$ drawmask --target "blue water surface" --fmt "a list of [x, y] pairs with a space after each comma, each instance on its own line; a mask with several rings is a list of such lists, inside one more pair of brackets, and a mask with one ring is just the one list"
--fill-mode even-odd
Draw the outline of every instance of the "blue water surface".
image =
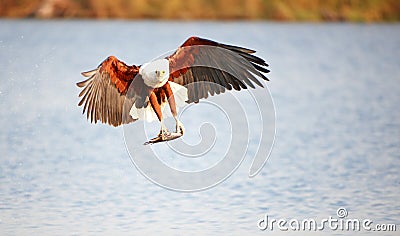
[[[0, 27], [0, 231], [0, 235], [84, 235], [88, 234], [111, 235], [260, 235], [285, 233], [276, 229], [272, 232], [259, 231], [256, 222], [267, 214], [271, 217], [288, 219], [323, 218], [335, 215], [339, 206], [347, 209], [349, 218], [371, 219], [376, 223], [396, 224], [400, 228], [400, 25], [330, 24], [290, 24], [255, 22], [217, 22], [75, 21], [24, 21], [0, 20]], [[275, 145], [267, 164], [257, 177], [249, 179], [247, 173], [252, 160], [245, 160], [239, 169], [227, 180], [214, 188], [202, 192], [184, 193], [167, 190], [155, 185], [140, 174], [132, 163], [125, 146], [122, 128], [113, 128], [103, 124], [91, 125], [81, 114], [81, 108], [77, 107], [79, 90], [74, 84], [82, 79], [79, 72], [95, 68], [106, 56], [113, 55], [130, 64], [141, 64], [167, 51], [174, 49], [192, 34], [228, 43], [256, 49], [257, 54], [269, 62], [271, 70], [269, 88], [274, 99], [276, 112], [276, 134]], [[355, 234], [348, 232], [325, 230], [326, 234]], [[396, 235], [396, 232], [386, 232], [381, 235]]]

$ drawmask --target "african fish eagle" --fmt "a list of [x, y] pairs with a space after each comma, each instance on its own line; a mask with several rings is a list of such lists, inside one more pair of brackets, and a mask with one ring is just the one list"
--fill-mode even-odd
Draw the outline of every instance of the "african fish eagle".
[[[160, 134], [149, 143], [169, 140], [170, 134], [163, 123], [163, 108], [168, 103], [172, 115], [176, 122], [176, 134], [184, 135], [184, 126], [177, 118], [177, 106], [181, 106], [187, 103], [197, 103], [201, 99], [233, 89], [238, 90], [245, 89], [249, 86], [255, 88], [254, 84], [263, 87], [258, 78], [269, 80], [264, 74], [269, 72], [267, 63], [262, 59], [253, 55], [256, 51], [246, 48], [224, 44], [198, 37], [190, 37], [173, 53], [165, 58], [146, 63], [140, 66], [134, 65], [130, 66], [110, 55], [95, 69], [81, 74], [89, 78], [76, 84], [77, 86], [83, 88], [79, 95], [80, 99], [79, 106], [84, 105], [83, 111], [92, 122], [100, 121], [110, 125], [117, 126], [139, 120], [151, 121], [157, 118], [161, 123]], [[230, 72], [225, 70], [217, 67], [229, 68]], [[206, 82], [211, 83], [203, 85], [198, 82]], [[206, 66], [209, 62], [214, 66]]]

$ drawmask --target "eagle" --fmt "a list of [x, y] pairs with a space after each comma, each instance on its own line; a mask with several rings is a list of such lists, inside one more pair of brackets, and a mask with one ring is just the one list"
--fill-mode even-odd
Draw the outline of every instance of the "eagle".
[[[256, 51], [242, 47], [225, 44], [203, 38], [193, 36], [189, 38], [169, 56], [140, 65], [128, 65], [114, 56], [108, 56], [96, 69], [81, 73], [86, 79], [76, 84], [82, 89], [78, 96], [82, 98], [78, 104], [83, 107], [83, 112], [92, 123], [102, 122], [114, 126], [131, 123], [137, 120], [153, 121], [158, 119], [162, 125], [159, 134], [144, 144], [151, 144], [171, 140], [182, 136], [185, 131], [183, 124], [178, 118], [177, 113], [178, 107], [191, 103], [198, 103], [200, 99], [205, 99], [211, 96], [223, 93], [227, 90], [238, 90], [263, 86], [259, 79], [269, 81], [265, 74], [270, 72], [268, 68], [269, 66], [263, 59], [254, 55]], [[168, 104], [170, 113], [176, 122], [176, 131], [170, 133], [162, 121], [167, 115], [167, 109], [163, 108]]]

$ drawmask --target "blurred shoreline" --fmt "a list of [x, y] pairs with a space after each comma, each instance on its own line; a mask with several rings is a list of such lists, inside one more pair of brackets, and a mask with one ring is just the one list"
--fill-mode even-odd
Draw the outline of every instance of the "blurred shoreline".
[[192, 21], [205, 20], [228, 20], [251, 20], [260, 21], [264, 20], [292, 22], [400, 22], [400, 1], [396, 0], [298, 0], [246, 0], [172, 0], [166, 1], [160, 0], [46, 0], [0, 0], [0, 18], [20, 18], [57, 19], [122, 19], [145, 20], [188, 20]]

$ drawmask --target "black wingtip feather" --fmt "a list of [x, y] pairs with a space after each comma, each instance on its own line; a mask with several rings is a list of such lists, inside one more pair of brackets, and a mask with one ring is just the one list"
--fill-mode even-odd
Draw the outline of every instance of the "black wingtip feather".
[[252, 54], [256, 52], [255, 50], [250, 49], [242, 47], [230, 45], [222, 44], [219, 45], [227, 49], [240, 53], [240, 52], [250, 54]]
[[253, 63], [251, 63], [258, 71], [266, 73], [269, 73], [271, 71], [269, 69], [265, 68]]

